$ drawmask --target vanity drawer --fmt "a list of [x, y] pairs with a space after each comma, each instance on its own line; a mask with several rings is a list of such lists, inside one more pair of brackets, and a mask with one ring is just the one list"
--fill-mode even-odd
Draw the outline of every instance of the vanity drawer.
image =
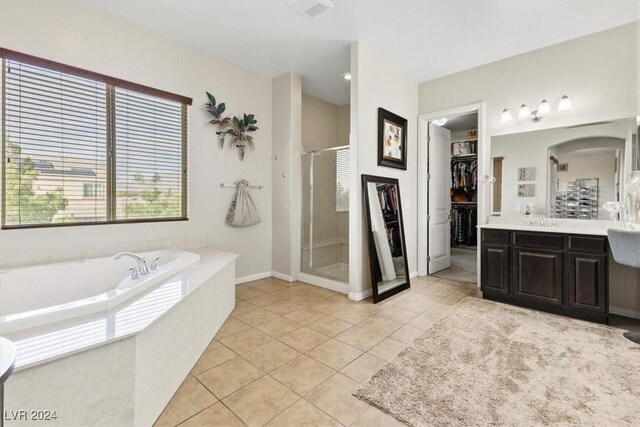
[[493, 243], [509, 244], [509, 230], [487, 229], [482, 229], [482, 242]]
[[601, 236], [568, 235], [568, 249], [576, 251], [586, 251], [591, 252], [606, 253], [606, 237]]
[[532, 246], [549, 248], [554, 249], [563, 249], [564, 245], [564, 235], [556, 233], [548, 233], [536, 232], [532, 233], [524, 232], [513, 232], [513, 244], [520, 246]]

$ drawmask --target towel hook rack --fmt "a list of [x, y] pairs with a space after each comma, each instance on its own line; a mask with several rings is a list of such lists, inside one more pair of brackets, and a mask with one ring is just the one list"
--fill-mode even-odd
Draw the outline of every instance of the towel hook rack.
[[[237, 185], [236, 184], [232, 184], [220, 183], [220, 187], [223, 188], [236, 188]], [[262, 189], [265, 187], [262, 185], [249, 185], [248, 188]]]

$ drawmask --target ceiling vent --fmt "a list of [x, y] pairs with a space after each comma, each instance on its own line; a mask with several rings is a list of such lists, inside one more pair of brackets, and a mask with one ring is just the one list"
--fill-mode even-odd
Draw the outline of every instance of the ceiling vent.
[[288, 3], [289, 6], [298, 12], [310, 18], [314, 18], [330, 9], [334, 6], [332, 1], [328, 0], [289, 0]]

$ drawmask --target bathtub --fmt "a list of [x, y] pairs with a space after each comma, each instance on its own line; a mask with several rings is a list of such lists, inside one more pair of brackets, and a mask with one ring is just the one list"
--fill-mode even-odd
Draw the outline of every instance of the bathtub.
[[[0, 272], [0, 294], [3, 322], [0, 333], [13, 342], [17, 349], [16, 369], [5, 385], [5, 411], [39, 408], [57, 413], [56, 425], [137, 427], [152, 425], [235, 307], [235, 264], [237, 255], [211, 248], [201, 247], [186, 251], [166, 250], [138, 253], [149, 260], [159, 257], [157, 271], [136, 280], [130, 280], [128, 269], [136, 264], [132, 259], [103, 258], [13, 269]], [[5, 427], [35, 425], [41, 423], [6, 420]], [[15, 328], [13, 333], [4, 332], [7, 327]]]
[[200, 258], [198, 254], [180, 250], [168, 249], [137, 254], [146, 259], [148, 264], [158, 257], [156, 270], [135, 278], [131, 277], [129, 269], [136, 266], [135, 261], [128, 256], [115, 260], [109, 257], [19, 268], [0, 271], [0, 331], [3, 335], [27, 329], [110, 310], [197, 263]]

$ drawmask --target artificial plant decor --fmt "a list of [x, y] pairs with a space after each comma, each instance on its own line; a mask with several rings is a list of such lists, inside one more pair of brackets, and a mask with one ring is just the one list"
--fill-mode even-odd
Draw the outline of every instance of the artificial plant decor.
[[218, 126], [217, 136], [218, 134], [220, 148], [223, 148], [226, 136], [230, 134], [229, 148], [238, 148], [240, 156], [240, 160], [244, 160], [245, 151], [248, 147], [250, 150], [254, 150], [253, 136], [249, 135], [248, 132], [253, 132], [259, 129], [256, 125], [257, 123], [254, 114], [243, 114], [243, 118], [223, 116], [226, 107], [225, 103], [217, 104], [215, 97], [208, 92], [206, 92], [209, 101], [206, 105], [207, 111], [214, 117], [209, 123]]

